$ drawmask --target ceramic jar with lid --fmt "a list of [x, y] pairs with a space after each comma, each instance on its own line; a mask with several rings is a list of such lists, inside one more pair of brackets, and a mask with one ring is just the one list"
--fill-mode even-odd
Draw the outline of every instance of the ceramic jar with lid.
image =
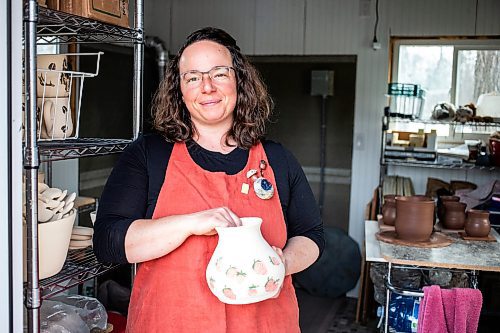
[[466, 204], [464, 203], [453, 201], [443, 201], [444, 211], [444, 215], [443, 224], [445, 228], [450, 229], [457, 230], [464, 229], [466, 214], [465, 215]]
[[491, 226], [489, 220], [489, 211], [470, 209], [467, 214], [465, 225], [465, 231], [468, 236], [473, 237], [486, 237], [489, 235]]
[[428, 241], [433, 231], [434, 219], [434, 208], [435, 204], [433, 199], [423, 196], [398, 196], [396, 199], [396, 211], [395, 230], [398, 238], [404, 240], [412, 242], [423, 242]]
[[396, 196], [394, 195], [385, 195], [384, 198], [384, 202], [382, 208], [382, 220], [385, 225], [387, 225], [394, 226], [396, 217], [396, 202], [395, 200]]

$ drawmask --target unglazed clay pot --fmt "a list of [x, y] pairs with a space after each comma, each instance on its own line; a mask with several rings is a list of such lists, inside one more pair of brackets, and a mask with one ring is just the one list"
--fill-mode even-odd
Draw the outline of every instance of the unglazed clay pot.
[[260, 230], [262, 219], [257, 217], [241, 218], [242, 226], [236, 227], [216, 228], [219, 236], [219, 241], [206, 269], [206, 279], [213, 294], [218, 297], [221, 302], [229, 304], [246, 304], [258, 302], [273, 297], [279, 292], [285, 276], [285, 268], [280, 258], [263, 237]]
[[466, 214], [465, 215], [466, 204], [464, 203], [453, 201], [443, 201], [444, 211], [444, 215], [443, 224], [445, 228], [458, 230], [459, 229], [464, 229]]
[[385, 195], [384, 198], [384, 203], [382, 209], [383, 222], [384, 224], [394, 226], [396, 217], [396, 206], [395, 195]]
[[468, 211], [466, 220], [465, 225], [465, 231], [468, 236], [475, 237], [486, 237], [489, 235], [491, 226], [489, 220], [489, 211], [477, 210], [472, 209]]
[[398, 196], [396, 199], [396, 213], [395, 230], [398, 238], [404, 240], [415, 242], [423, 242], [428, 241], [433, 231], [434, 217], [434, 200], [424, 196]]
[[437, 207], [437, 216], [440, 222], [442, 222], [444, 219], [445, 210], [444, 203], [450, 201], [455, 202], [459, 202], [460, 198], [457, 196], [440, 196], [439, 198], [438, 196]]
[[[62, 268], [66, 259], [74, 222], [77, 214], [77, 209], [72, 209], [69, 215], [58, 220], [42, 223], [38, 223], [38, 235], [39, 257], [39, 278], [42, 279], [50, 277], [58, 273]], [[24, 258], [27, 258], [27, 253], [26, 244], [23, 245], [23, 254]], [[26, 226], [24, 223], [23, 228], [24, 235], [26, 238]], [[28, 280], [27, 279], [26, 271], [24, 271], [24, 281]]]

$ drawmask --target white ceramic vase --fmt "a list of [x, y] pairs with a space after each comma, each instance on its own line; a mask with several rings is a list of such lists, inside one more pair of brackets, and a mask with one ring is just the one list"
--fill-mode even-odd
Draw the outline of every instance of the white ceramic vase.
[[242, 226], [236, 227], [216, 228], [219, 236], [219, 241], [207, 267], [206, 274], [207, 282], [211, 291], [221, 302], [229, 304], [247, 304], [262, 301], [275, 296], [280, 290], [285, 274], [285, 268], [280, 258], [262, 236], [260, 228], [263, 219], [256, 217], [242, 218]]

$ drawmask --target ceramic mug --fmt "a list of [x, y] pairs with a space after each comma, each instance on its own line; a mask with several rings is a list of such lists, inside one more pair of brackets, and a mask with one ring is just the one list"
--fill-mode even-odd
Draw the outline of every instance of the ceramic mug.
[[69, 74], [61, 71], [69, 71], [70, 69], [67, 56], [62, 54], [46, 54], [46, 55], [37, 55], [37, 97], [68, 97], [70, 93], [70, 81], [71, 79]]
[[91, 221], [93, 225], [95, 224], [97, 211], [93, 211], [89, 213], [91, 214], [90, 215]]
[[37, 98], [37, 113], [39, 118], [43, 119], [41, 131], [41, 138], [50, 139], [64, 139], [71, 136], [73, 131], [73, 123], [70, 104], [70, 98], [67, 97], [63, 98], [59, 97], [60, 98]]

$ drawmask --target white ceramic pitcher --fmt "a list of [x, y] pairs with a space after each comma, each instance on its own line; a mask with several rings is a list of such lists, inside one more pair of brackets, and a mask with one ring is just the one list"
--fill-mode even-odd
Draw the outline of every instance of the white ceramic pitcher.
[[210, 289], [214, 295], [218, 297], [220, 301], [229, 304], [246, 304], [258, 302], [275, 296], [279, 291], [282, 285], [285, 273], [285, 268], [280, 258], [262, 236], [260, 228], [263, 219], [256, 217], [241, 218], [242, 226], [236, 227], [216, 228], [219, 236], [219, 241], [206, 270], [206, 278]]

